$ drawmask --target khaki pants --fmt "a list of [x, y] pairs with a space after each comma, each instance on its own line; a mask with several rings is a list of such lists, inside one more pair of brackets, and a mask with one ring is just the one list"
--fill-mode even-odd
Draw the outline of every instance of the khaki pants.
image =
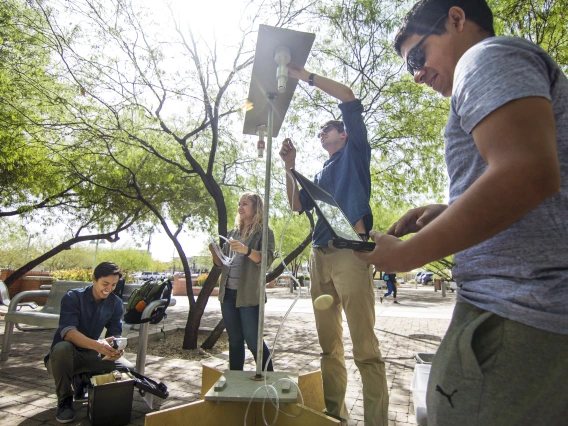
[[310, 260], [311, 291], [312, 301], [324, 293], [333, 296], [334, 302], [328, 310], [314, 310], [319, 342], [322, 348], [321, 365], [325, 403], [327, 411], [334, 415], [345, 419], [349, 418], [345, 402], [347, 375], [344, 357], [342, 315], [344, 309], [352, 340], [354, 360], [360, 372], [363, 384], [364, 418], [365, 426], [388, 425], [388, 392], [385, 369], [379, 348], [378, 340], [374, 332], [375, 316], [375, 301], [371, 267], [353, 254], [351, 250], [330, 248], [312, 248]]
[[428, 426], [559, 426], [568, 424], [568, 360], [568, 336], [544, 331], [504, 318], [465, 302], [457, 302], [449, 328], [433, 360], [427, 391]]

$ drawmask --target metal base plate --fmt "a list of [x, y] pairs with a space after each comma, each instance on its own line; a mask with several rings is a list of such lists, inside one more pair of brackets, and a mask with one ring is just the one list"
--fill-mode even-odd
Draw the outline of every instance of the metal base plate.
[[[261, 402], [269, 396], [274, 398], [274, 391], [268, 393], [267, 389], [258, 390], [253, 399], [253, 395], [257, 389], [264, 387], [264, 380], [252, 380], [257, 372], [251, 371], [237, 371], [227, 370], [222, 374], [227, 383], [221, 391], [215, 391], [215, 385], [206, 393], [204, 399], [210, 401], [237, 402], [248, 402], [252, 399], [253, 402]], [[288, 378], [298, 384], [298, 374], [285, 372], [267, 372], [266, 384], [274, 386], [278, 392], [278, 396], [280, 404], [296, 403], [298, 399], [298, 392], [295, 386], [281, 382], [275, 384], [279, 379]], [[287, 387], [286, 393], [282, 389]]]

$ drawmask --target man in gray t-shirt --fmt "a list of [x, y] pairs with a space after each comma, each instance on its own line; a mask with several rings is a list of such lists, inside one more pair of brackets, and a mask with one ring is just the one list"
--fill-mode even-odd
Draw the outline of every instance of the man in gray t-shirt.
[[[565, 399], [568, 392], [568, 210], [568, 81], [556, 63], [538, 46], [523, 39], [494, 36], [492, 13], [484, 0], [422, 0], [409, 12], [395, 39], [395, 49], [404, 59], [416, 83], [426, 84], [444, 96], [451, 97], [450, 113], [445, 131], [447, 165], [450, 178], [450, 205], [431, 205], [411, 210], [394, 224], [386, 235], [370, 233], [377, 245], [374, 252], [358, 256], [376, 265], [379, 270], [407, 271], [455, 252], [456, 267], [453, 272], [459, 287], [457, 303], [449, 329], [434, 359], [427, 392], [428, 425], [566, 425], [568, 409]], [[396, 238], [410, 233], [417, 233], [405, 242]]]

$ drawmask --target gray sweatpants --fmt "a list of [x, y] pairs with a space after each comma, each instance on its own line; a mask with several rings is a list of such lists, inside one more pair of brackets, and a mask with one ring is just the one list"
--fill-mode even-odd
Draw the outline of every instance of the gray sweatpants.
[[450, 326], [434, 358], [427, 391], [428, 426], [509, 426], [533, 426], [538, 425], [559, 426], [568, 424], [568, 335], [557, 334], [530, 327], [483, 310], [468, 303], [457, 303]]
[[72, 376], [84, 373], [101, 374], [110, 372], [122, 366], [133, 367], [128, 361], [122, 362], [122, 358], [116, 361], [103, 361], [95, 350], [78, 350], [71, 342], [63, 341], [56, 344], [51, 351], [48, 361], [46, 365], [48, 372], [53, 376], [55, 383], [57, 397], [59, 401], [73, 395], [72, 384]]

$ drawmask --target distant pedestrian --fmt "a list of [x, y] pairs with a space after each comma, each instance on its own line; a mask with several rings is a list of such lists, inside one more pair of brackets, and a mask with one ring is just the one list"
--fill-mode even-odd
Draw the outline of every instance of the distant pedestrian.
[[395, 305], [400, 303], [397, 300], [397, 291], [396, 274], [394, 273], [385, 274], [383, 276], [383, 280], [386, 281], [387, 285], [387, 293], [384, 294], [383, 297], [380, 297], [380, 301], [382, 304], [384, 298], [388, 297], [392, 292]]

